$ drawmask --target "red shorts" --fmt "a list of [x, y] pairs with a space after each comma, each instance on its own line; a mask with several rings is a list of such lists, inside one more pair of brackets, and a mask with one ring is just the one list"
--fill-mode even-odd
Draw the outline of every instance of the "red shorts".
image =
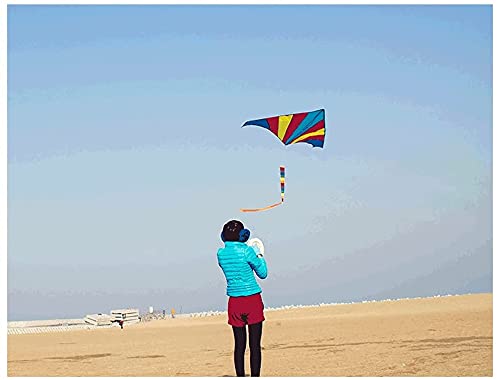
[[248, 324], [249, 325], [259, 323], [265, 320], [263, 311], [264, 309], [264, 305], [260, 293], [249, 296], [237, 297], [230, 297], [228, 303], [228, 324], [229, 324], [235, 327], [242, 327]]

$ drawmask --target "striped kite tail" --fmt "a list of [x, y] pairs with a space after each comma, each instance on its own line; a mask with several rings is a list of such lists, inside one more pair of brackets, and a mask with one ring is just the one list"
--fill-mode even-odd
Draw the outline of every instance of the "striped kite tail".
[[280, 176], [281, 194], [281, 200], [282, 204], [284, 202], [285, 188], [285, 168], [284, 166], [280, 166]]
[[281, 202], [276, 203], [265, 207], [260, 208], [248, 209], [240, 209], [241, 212], [258, 212], [268, 210], [276, 207], [280, 205], [284, 202], [285, 182], [285, 168], [284, 166], [280, 166], [280, 175], [281, 195]]

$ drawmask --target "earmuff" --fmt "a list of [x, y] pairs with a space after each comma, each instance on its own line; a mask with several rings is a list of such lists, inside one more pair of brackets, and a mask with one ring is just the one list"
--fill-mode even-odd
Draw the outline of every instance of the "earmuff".
[[245, 242], [249, 239], [250, 235], [250, 231], [249, 230], [244, 228], [239, 233], [239, 242]]
[[[250, 235], [250, 231], [247, 229], [242, 229], [239, 233], [239, 242], [245, 242], [249, 239]], [[220, 237], [223, 242], [227, 241], [225, 240], [223, 231], [222, 230]]]

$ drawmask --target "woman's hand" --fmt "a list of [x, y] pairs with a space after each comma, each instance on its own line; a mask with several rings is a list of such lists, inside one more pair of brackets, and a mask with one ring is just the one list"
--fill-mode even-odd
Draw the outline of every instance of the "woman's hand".
[[260, 239], [256, 238], [251, 238], [253, 239], [248, 240], [247, 245], [253, 248], [259, 258], [262, 258], [264, 254], [264, 245], [262, 241]]

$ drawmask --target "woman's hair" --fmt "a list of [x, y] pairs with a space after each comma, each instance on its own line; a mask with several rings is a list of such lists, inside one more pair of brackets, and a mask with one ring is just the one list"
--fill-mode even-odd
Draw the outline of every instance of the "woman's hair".
[[223, 228], [222, 233], [222, 237], [224, 241], [240, 241], [240, 231], [244, 229], [244, 227], [243, 223], [237, 220], [231, 220], [226, 223]]

